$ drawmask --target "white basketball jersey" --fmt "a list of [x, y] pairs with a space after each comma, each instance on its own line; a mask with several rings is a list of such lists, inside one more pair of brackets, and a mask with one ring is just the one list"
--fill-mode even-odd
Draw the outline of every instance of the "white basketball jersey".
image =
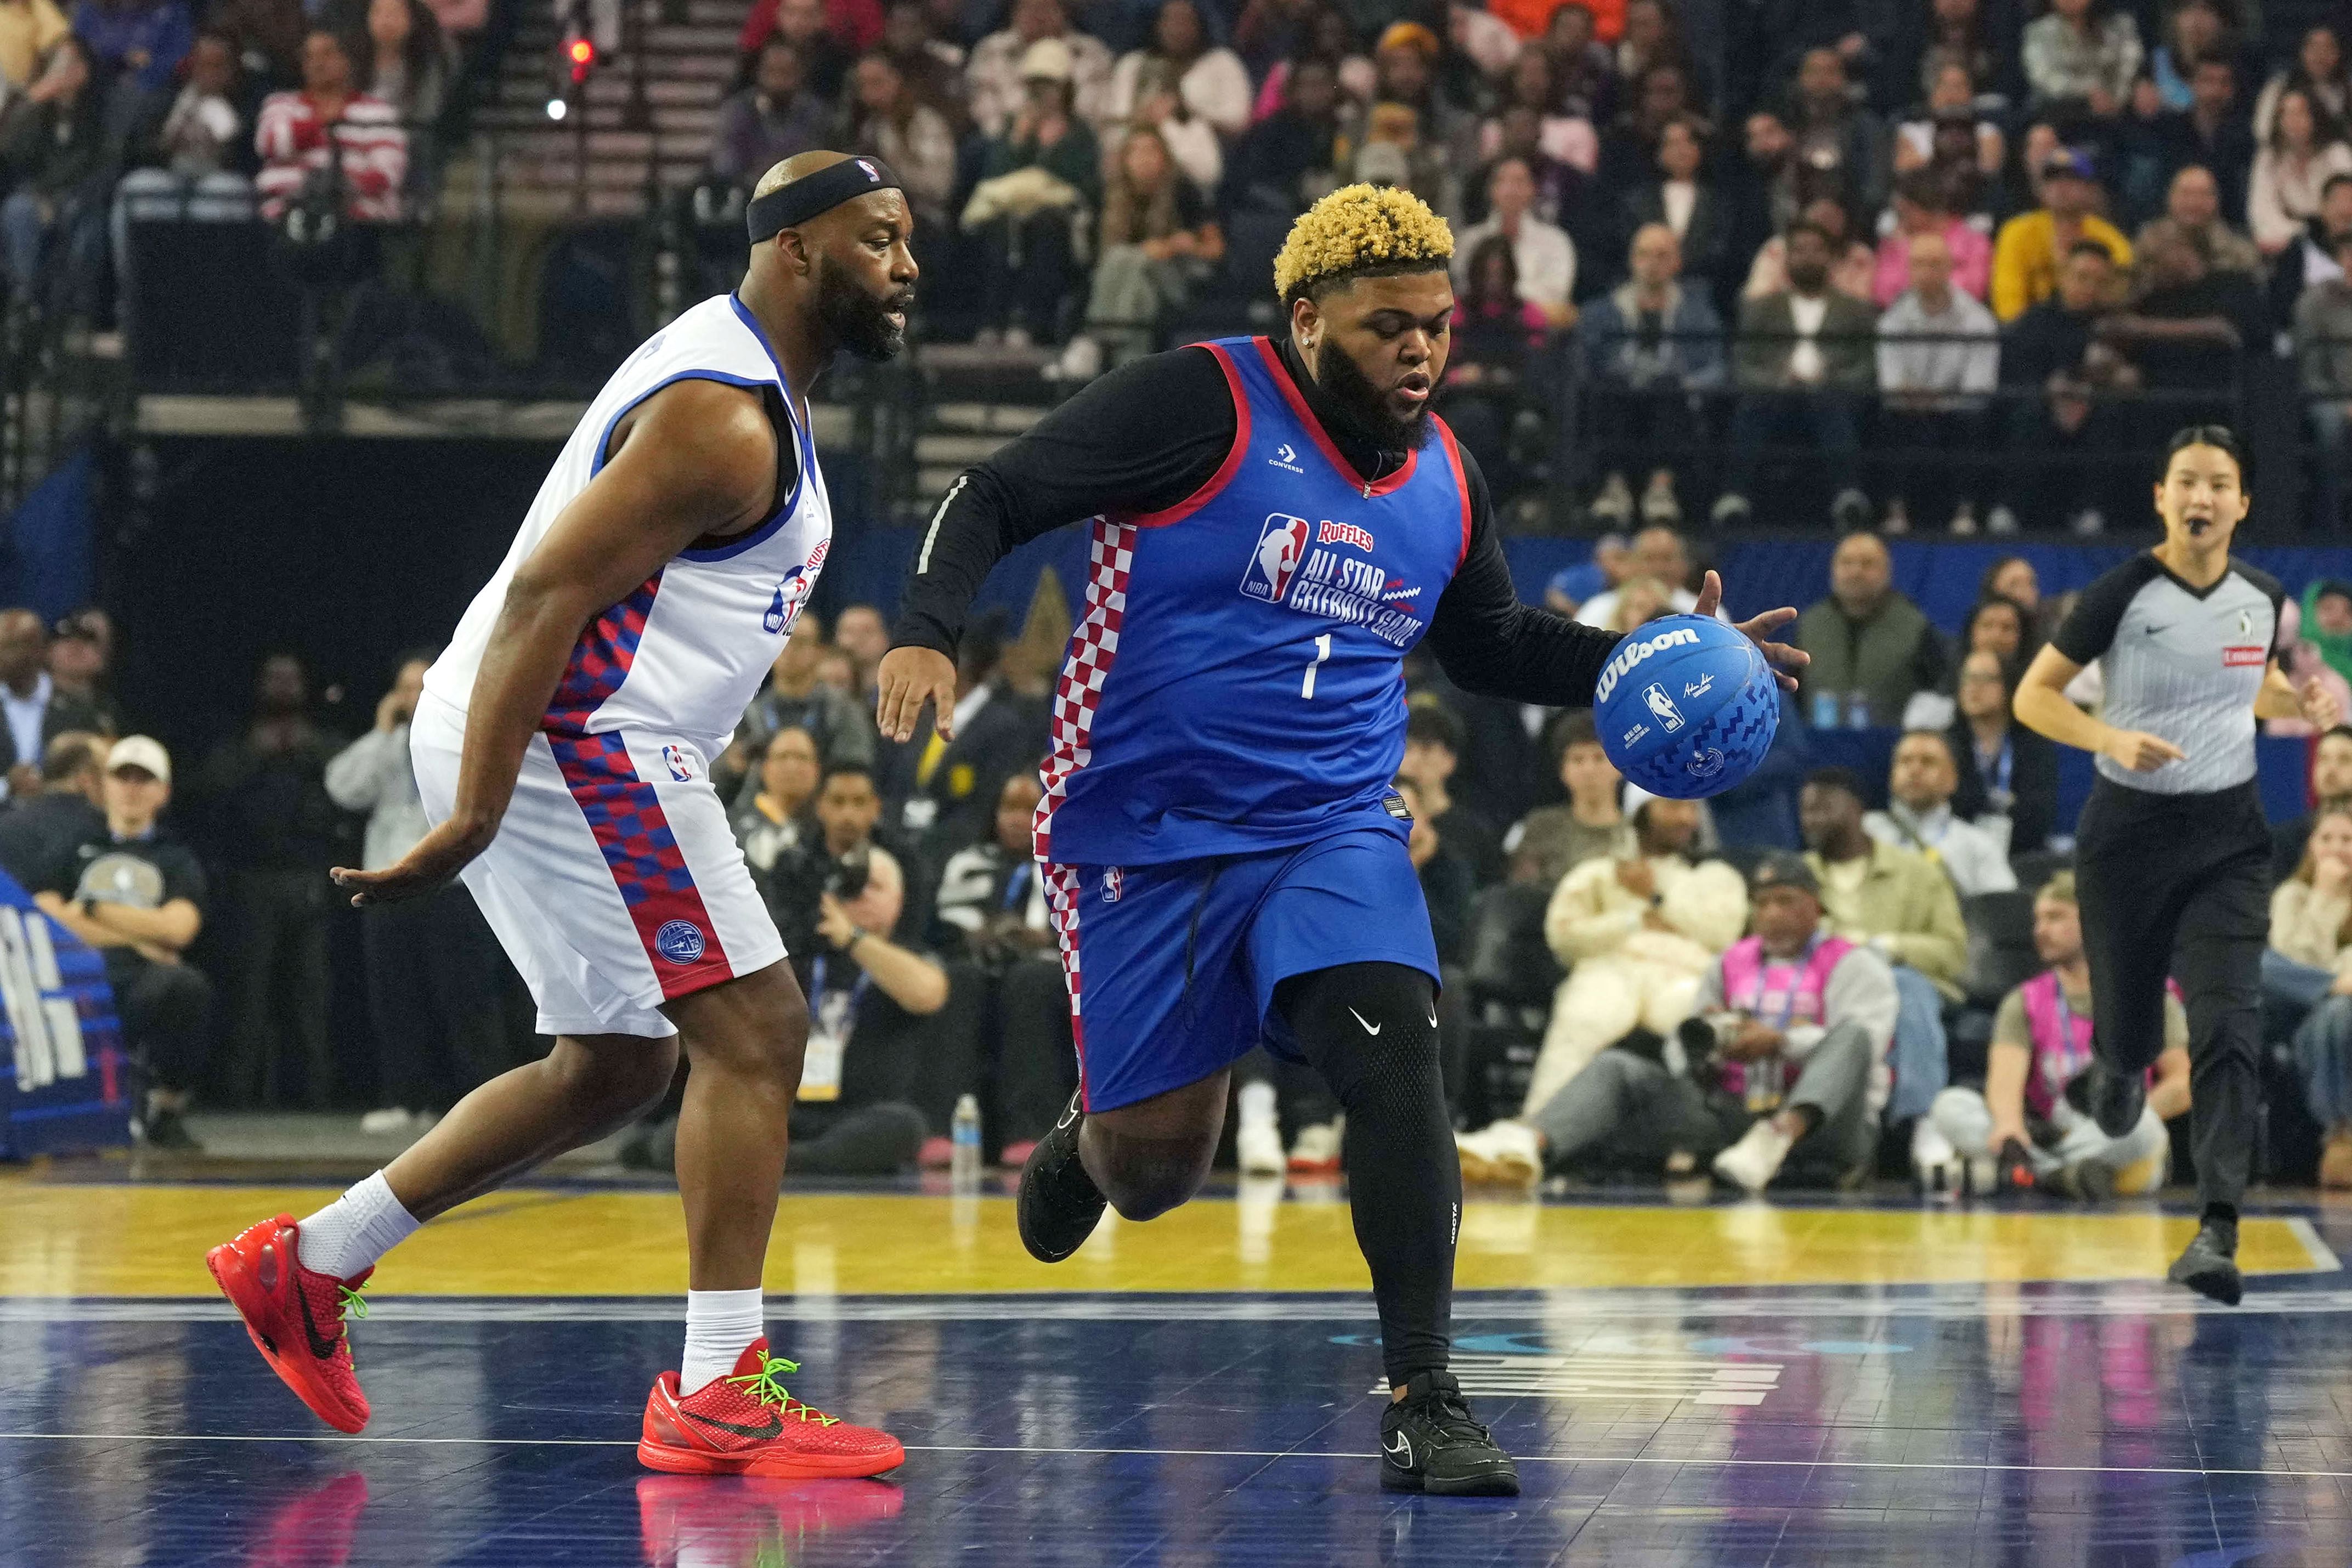
[[599, 734], [625, 727], [670, 732], [715, 756], [736, 727], [809, 598], [830, 548], [832, 516], [813, 443], [800, 425], [781, 369], [751, 312], [731, 294], [694, 306], [638, 348], [604, 384], [545, 479], [502, 565], [472, 601], [445, 651], [424, 677], [426, 691], [462, 716], [512, 578], [566, 506], [587, 486], [604, 465], [612, 432], [625, 413], [675, 381], [701, 378], [772, 392], [781, 400], [798, 452], [797, 480], [770, 517], [746, 532], [681, 551], [582, 632], [541, 727], [560, 734]]

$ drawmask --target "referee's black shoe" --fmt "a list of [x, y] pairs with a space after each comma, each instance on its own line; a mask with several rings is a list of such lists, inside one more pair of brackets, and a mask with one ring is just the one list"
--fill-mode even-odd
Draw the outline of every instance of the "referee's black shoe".
[[2222, 1218], [2207, 1218], [2196, 1237], [2168, 1270], [2169, 1281], [2188, 1287], [2210, 1299], [2235, 1307], [2242, 1297], [2242, 1278], [2235, 1258], [2238, 1230], [2235, 1221]]
[[1513, 1460], [1490, 1438], [1487, 1427], [1472, 1417], [1454, 1377], [1447, 1372], [1426, 1372], [1412, 1377], [1405, 1386], [1405, 1398], [1392, 1401], [1382, 1412], [1381, 1483], [1383, 1490], [1454, 1496], [1517, 1496], [1520, 1489]]
[[2066, 1085], [2066, 1097], [2076, 1110], [2090, 1116], [2109, 1138], [2123, 1138], [2138, 1125], [2146, 1103], [2145, 1074], [2125, 1072], [2113, 1068], [2103, 1057], [2094, 1056], [2092, 1063]]
[[1073, 1254], [1094, 1231], [1108, 1201], [1084, 1168], [1078, 1149], [1083, 1107], [1076, 1091], [1057, 1124], [1036, 1143], [1023, 1169], [1016, 1210], [1019, 1236], [1029, 1253], [1043, 1262], [1059, 1262]]

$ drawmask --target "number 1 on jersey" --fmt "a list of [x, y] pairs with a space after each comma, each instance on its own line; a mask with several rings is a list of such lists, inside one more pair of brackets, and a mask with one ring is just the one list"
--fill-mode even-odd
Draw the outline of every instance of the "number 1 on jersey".
[[1301, 694], [1303, 699], [1312, 699], [1314, 695], [1318, 667], [1329, 657], [1331, 650], [1331, 633], [1318, 634], [1314, 640], [1316, 653], [1305, 674]]

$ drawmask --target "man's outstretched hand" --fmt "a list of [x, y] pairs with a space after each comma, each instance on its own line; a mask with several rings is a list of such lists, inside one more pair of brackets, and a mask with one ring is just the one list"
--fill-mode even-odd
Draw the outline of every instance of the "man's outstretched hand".
[[947, 655], [923, 646], [905, 645], [890, 649], [877, 667], [877, 727], [882, 737], [903, 743], [913, 737], [925, 700], [932, 702], [936, 731], [944, 741], [953, 739], [953, 716], [958, 698], [956, 665]]
[[[1734, 627], [1758, 644], [1783, 690], [1793, 693], [1797, 688], [1796, 673], [1810, 663], [1809, 653], [1790, 644], [1769, 640], [1769, 635], [1796, 620], [1799, 612], [1793, 608], [1783, 607], [1766, 612]], [[1707, 570], [1692, 613], [1711, 618], [1717, 614], [1722, 596], [1722, 586], [1718, 573]]]
[[452, 818], [433, 828], [398, 862], [373, 872], [337, 867], [329, 873], [336, 885], [352, 893], [351, 903], [357, 906], [393, 903], [426, 895], [446, 883], [486, 848], [496, 830], [487, 834], [464, 826]]

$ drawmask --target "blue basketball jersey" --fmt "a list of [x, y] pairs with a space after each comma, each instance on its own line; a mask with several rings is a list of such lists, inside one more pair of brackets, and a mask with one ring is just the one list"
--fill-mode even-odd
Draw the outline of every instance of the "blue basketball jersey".
[[1468, 547], [1471, 511], [1458, 449], [1444, 425], [1395, 473], [1367, 484], [1331, 444], [1267, 338], [1209, 343], [1225, 373], [1236, 410], [1235, 441], [1220, 468], [1192, 497], [1159, 514], [1100, 517], [1091, 526], [1088, 585], [1055, 700], [1035, 846], [1040, 860], [1104, 865], [1140, 865], [1276, 849], [1370, 825], [1406, 832], [1384, 803], [1402, 751], [1406, 713], [1402, 656], [1419, 641]]

